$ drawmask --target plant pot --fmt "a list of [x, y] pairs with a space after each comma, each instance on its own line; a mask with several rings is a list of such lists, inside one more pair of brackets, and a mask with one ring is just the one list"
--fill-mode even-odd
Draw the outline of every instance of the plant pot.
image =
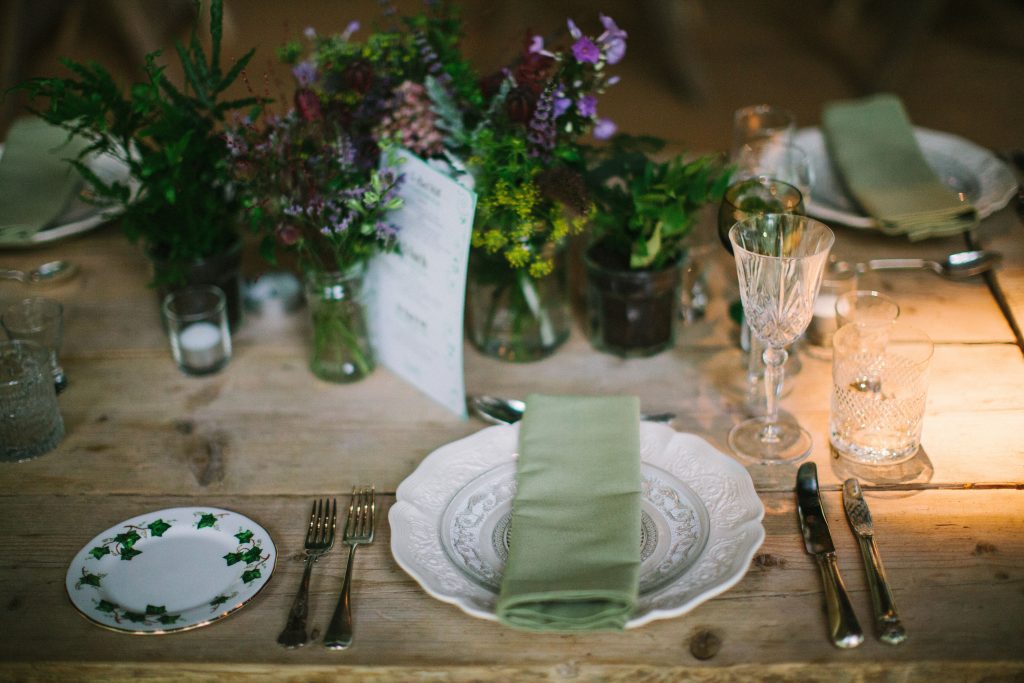
[[363, 283], [366, 271], [364, 263], [343, 272], [311, 272], [306, 274], [305, 291], [311, 318], [312, 340], [309, 367], [318, 378], [335, 383], [349, 383], [361, 380], [373, 371], [375, 364], [366, 321], [363, 298]]
[[589, 338], [593, 346], [599, 350], [623, 357], [644, 357], [656, 354], [674, 345], [680, 298], [681, 271], [685, 259], [663, 269], [651, 271], [625, 269], [611, 265], [612, 261], [596, 244], [585, 253], [587, 280], [587, 314]]
[[[196, 285], [211, 285], [219, 287], [224, 293], [226, 301], [229, 327], [233, 332], [241, 326], [243, 310], [243, 288], [241, 268], [242, 254], [242, 242], [239, 240], [220, 253], [188, 263], [181, 270], [182, 278], [173, 284], [159, 284], [156, 288], [158, 299], [161, 304], [168, 293]], [[167, 283], [168, 273], [178, 269], [173, 267], [168, 260], [151, 255], [150, 259], [153, 268], [154, 280], [161, 283]]]
[[491, 255], [474, 248], [470, 254], [467, 283], [465, 316], [467, 336], [474, 347], [486, 355], [506, 361], [517, 362], [536, 361], [552, 354], [568, 339], [571, 323], [564, 247], [555, 250], [553, 272], [543, 278], [532, 278], [525, 269], [512, 269], [502, 255]]

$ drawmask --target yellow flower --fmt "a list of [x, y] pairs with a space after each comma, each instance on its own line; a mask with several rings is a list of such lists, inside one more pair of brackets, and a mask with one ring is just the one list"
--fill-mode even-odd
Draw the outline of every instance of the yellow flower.
[[538, 259], [531, 264], [529, 268], [529, 274], [535, 278], [541, 278], [550, 274], [553, 269], [553, 262], [549, 259]]
[[530, 261], [530, 252], [525, 245], [519, 244], [505, 251], [505, 255], [508, 262], [513, 268], [519, 268], [524, 266]]

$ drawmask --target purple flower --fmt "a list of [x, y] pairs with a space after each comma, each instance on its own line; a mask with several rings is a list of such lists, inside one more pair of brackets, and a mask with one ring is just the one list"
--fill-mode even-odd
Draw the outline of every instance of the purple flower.
[[588, 95], [577, 100], [577, 110], [582, 117], [589, 118], [597, 114], [597, 100], [594, 96]]
[[531, 54], [541, 53], [544, 49], [544, 41], [542, 36], [538, 35], [533, 35], [528, 51]]
[[595, 64], [599, 61], [601, 56], [600, 51], [593, 41], [584, 36], [575, 41], [572, 47], [572, 51], [574, 56], [578, 62]]
[[581, 31], [570, 17], [567, 21], [568, 28], [571, 35], [574, 40], [578, 40], [582, 35]]
[[602, 140], [606, 140], [612, 137], [615, 133], [617, 129], [616, 125], [609, 119], [599, 119], [596, 124], [593, 130], [593, 136], [597, 139]]
[[311, 26], [307, 26], [303, 32], [304, 36], [309, 40], [316, 40], [317, 34], [315, 28]]
[[565, 97], [558, 97], [556, 96], [553, 102], [553, 115], [556, 119], [562, 116], [569, 108], [572, 104], [572, 100]]
[[626, 50], [626, 44], [627, 32], [619, 28], [611, 17], [600, 14], [600, 19], [605, 29], [604, 33], [597, 39], [604, 50], [606, 61], [610, 64], [616, 64], [624, 57]]
[[383, 221], [376, 221], [375, 226], [376, 234], [379, 239], [386, 240], [390, 239], [396, 236], [398, 232], [398, 230], [396, 226], [389, 224]]
[[360, 29], [360, 23], [357, 21], [351, 21], [346, 27], [344, 31], [341, 35], [341, 39], [346, 41], [356, 32]]
[[316, 80], [317, 72], [316, 66], [311, 61], [307, 60], [296, 65], [292, 70], [293, 75], [296, 79], [299, 86], [304, 88], [309, 86]]

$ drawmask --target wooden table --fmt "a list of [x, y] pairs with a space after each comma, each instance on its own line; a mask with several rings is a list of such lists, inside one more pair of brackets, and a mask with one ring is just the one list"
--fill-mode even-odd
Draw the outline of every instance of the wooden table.
[[[388, 524], [379, 523], [377, 541], [359, 554], [354, 578], [356, 643], [344, 653], [314, 645], [288, 652], [274, 643], [300, 580], [303, 524], [311, 497], [345, 494], [358, 482], [375, 482], [387, 509], [396, 487], [431, 450], [482, 428], [478, 421], [460, 421], [382, 367], [362, 383], [346, 387], [317, 381], [306, 368], [305, 314], [273, 320], [250, 317], [235, 340], [235, 357], [223, 372], [208, 378], [184, 377], [172, 363], [141, 254], [110, 227], [34, 252], [0, 252], [0, 267], [27, 267], [59, 256], [82, 266], [78, 278], [45, 292], [66, 304], [66, 339], [62, 356], [72, 386], [59, 399], [68, 434], [57, 450], [30, 463], [0, 465], [0, 679], [151, 678], [208, 677], [307, 680], [347, 675], [360, 679], [535, 679], [669, 680], [776, 676], [804, 680], [925, 679], [947, 680], [1022, 679], [1024, 669], [1024, 359], [983, 282], [948, 282], [926, 272], [891, 272], [864, 283], [895, 295], [906, 319], [925, 330], [937, 341], [921, 454], [898, 476], [879, 481], [871, 472], [857, 472], [865, 483], [883, 484], [869, 498], [883, 555], [910, 638], [905, 645], [891, 648], [869, 636], [858, 650], [840, 651], [827, 642], [820, 577], [799, 536], [793, 491], [795, 467], [748, 468], [765, 506], [767, 538], [739, 585], [683, 616], [619, 634], [560, 636], [523, 633], [476, 619], [430, 597], [391, 559]], [[72, 556], [96, 534], [123, 519], [167, 506], [199, 504], [230, 508], [254, 518], [274, 536], [280, 557], [275, 575], [252, 604], [210, 627], [164, 637], [132, 637], [99, 629], [77, 615], [65, 595], [64, 576]], [[730, 261], [716, 250], [710, 273], [714, 299], [706, 320], [683, 329], [677, 348], [653, 358], [627, 361], [593, 352], [577, 324], [567, 345], [551, 358], [532, 365], [509, 365], [484, 358], [466, 347], [467, 390], [519, 397], [530, 391], [636, 393], [646, 409], [677, 411], [676, 429], [697, 433], [724, 451], [727, 431], [741, 416], [734, 383], [742, 364], [725, 304], [736, 296]], [[784, 407], [811, 431], [839, 562], [861, 622], [870, 629], [870, 602], [855, 541], [840, 510], [839, 484], [851, 471], [829, 454], [826, 432], [831, 363], [807, 352]], [[1024, 229], [1010, 208], [983, 223], [982, 241], [1007, 255], [999, 278], [1024, 322]], [[958, 237], [919, 244], [841, 228], [834, 251], [851, 261], [886, 255], [940, 256], [964, 248]], [[344, 554], [336, 552], [318, 564], [313, 576], [311, 625], [324, 629], [344, 578]], [[0, 282], [0, 299], [11, 300], [28, 292], [17, 282]]]

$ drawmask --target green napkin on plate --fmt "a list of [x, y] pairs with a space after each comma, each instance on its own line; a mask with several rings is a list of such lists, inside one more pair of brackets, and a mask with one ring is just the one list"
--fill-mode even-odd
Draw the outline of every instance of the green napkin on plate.
[[82, 183], [81, 176], [67, 160], [76, 158], [87, 142], [77, 138], [69, 141], [67, 132], [38, 118], [23, 118], [15, 122], [9, 131], [0, 160], [0, 244], [23, 244], [29, 242], [37, 232], [50, 224], [62, 214]]
[[890, 234], [905, 234], [912, 240], [960, 233], [977, 225], [979, 219], [973, 206], [961, 199], [938, 178], [925, 161], [913, 133], [913, 128], [900, 100], [895, 95], [881, 94], [858, 100], [837, 102], [827, 105], [823, 114], [823, 132], [830, 155], [849, 192], [867, 213], [878, 221], [882, 230]]
[[639, 403], [635, 397], [529, 396], [521, 425], [517, 469], [517, 492], [514, 498], [509, 553], [496, 610], [501, 623], [520, 629], [563, 632], [623, 629], [633, 611], [637, 600], [640, 557], [640, 496]]

